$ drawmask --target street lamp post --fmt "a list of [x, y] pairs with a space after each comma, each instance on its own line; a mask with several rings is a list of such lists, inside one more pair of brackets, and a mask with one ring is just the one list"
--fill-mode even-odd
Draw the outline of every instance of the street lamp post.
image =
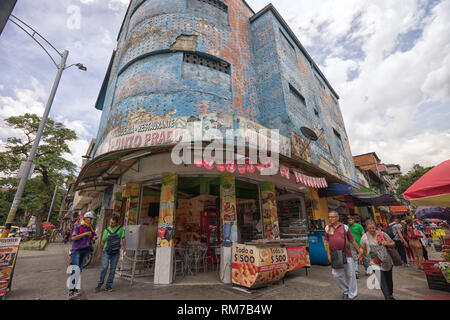
[[[20, 182], [7, 218], [4, 229], [0, 237], [0, 238], [4, 238], [8, 236], [11, 226], [14, 221], [15, 217], [30, 171], [34, 159], [38, 148], [43, 131], [57, 90], [63, 71], [73, 65], [66, 67], [67, 58], [69, 54], [68, 50], [65, 50], [62, 54], [57, 50], [44, 38], [32, 28], [13, 15], [10, 16], [17, 20], [17, 21], [9, 19], [36, 41], [47, 54], [57, 67], [57, 74], [42, 118], [30, 153], [25, 165], [24, 171], [21, 177]], [[34, 37], [37, 35], [41, 38], [55, 50], [61, 58], [60, 63], [57, 65], [52, 57], [39, 41]], [[86, 67], [81, 64], [74, 64], [81, 70], [86, 71]], [[24, 27], [19, 24], [19, 22], [26, 26], [33, 31], [30, 34]]]

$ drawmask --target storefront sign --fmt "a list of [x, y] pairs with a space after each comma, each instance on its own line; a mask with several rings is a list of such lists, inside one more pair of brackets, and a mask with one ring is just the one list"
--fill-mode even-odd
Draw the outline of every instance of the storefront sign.
[[222, 233], [222, 245], [226, 247], [231, 247], [232, 243], [237, 242], [237, 223], [236, 206], [235, 183], [235, 178], [234, 174], [227, 172], [223, 172], [220, 178], [220, 182], [221, 210], [221, 216], [223, 228]]
[[157, 247], [173, 247], [173, 242], [174, 232], [175, 232], [173, 223], [175, 214], [175, 204], [177, 188], [177, 183], [178, 179], [176, 173], [162, 173], [162, 184], [159, 217], [158, 228]]
[[263, 218], [264, 232], [265, 238], [270, 239], [280, 239], [280, 232], [279, 228], [277, 207], [275, 187], [274, 183], [268, 181], [264, 181], [261, 185], [262, 201]]
[[292, 247], [286, 248], [289, 262], [289, 267], [288, 271], [293, 271], [291, 270], [299, 269], [305, 267], [310, 266], [310, 263], [308, 251], [307, 252], [306, 246], [298, 246], [296, 247]]
[[281, 280], [288, 270], [288, 258], [286, 249], [276, 246], [261, 246], [237, 244], [233, 244], [232, 257], [232, 282], [239, 285], [250, 288]]
[[0, 238], [0, 297], [5, 296], [11, 280], [14, 270], [18, 252], [21, 238]]

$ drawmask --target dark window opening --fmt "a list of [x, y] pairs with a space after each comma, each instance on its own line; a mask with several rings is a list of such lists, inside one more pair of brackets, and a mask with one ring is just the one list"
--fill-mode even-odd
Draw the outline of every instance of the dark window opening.
[[339, 142], [338, 144], [343, 148], [343, 144], [341, 136], [339, 132], [337, 132], [333, 127], [333, 131], [336, 137], [338, 138]]
[[293, 94], [296, 98], [300, 100], [301, 103], [305, 106], [306, 106], [306, 101], [302, 94], [297, 90], [290, 84], [289, 85], [289, 86], [291, 94]]
[[279, 30], [281, 34], [292, 49], [295, 53], [295, 48], [294, 46], [284, 33], [283, 33], [281, 29]]
[[314, 75], [315, 77], [321, 87], [321, 88], [325, 90], [325, 86], [322, 81], [323, 80], [320, 80], [318, 76], [315, 74]]
[[314, 112], [317, 117], [319, 117], [319, 113], [317, 109], [315, 108], [314, 107]]
[[204, 3], [211, 5], [225, 12], [226, 13], [228, 12], [228, 8], [226, 4], [221, 1], [217, 0], [197, 0]]
[[193, 54], [189, 53], [185, 53], [183, 56], [183, 61], [187, 63], [195, 64], [207, 67], [227, 74], [230, 74], [230, 64], [226, 62]]

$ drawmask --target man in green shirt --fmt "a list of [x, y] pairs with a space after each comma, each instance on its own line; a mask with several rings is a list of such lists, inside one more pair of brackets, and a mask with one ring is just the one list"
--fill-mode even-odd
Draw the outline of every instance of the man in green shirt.
[[[363, 235], [365, 234], [364, 229], [360, 224], [356, 223], [355, 222], [354, 217], [350, 216], [347, 218], [348, 225], [357, 244], [360, 246], [360, 241]], [[356, 249], [354, 248], [352, 244], [349, 245], [351, 249], [355, 267], [356, 278], [359, 279], [360, 275], [359, 268], [358, 253]], [[364, 260], [364, 266], [366, 271], [366, 275], [368, 275], [367, 268], [368, 270], [368, 264], [365, 258]]]
[[[123, 227], [118, 223], [119, 221], [118, 217], [114, 216], [110, 220], [109, 226], [103, 233], [101, 240], [100, 248], [104, 248], [101, 250], [99, 250], [98, 258], [101, 262], [102, 267], [98, 284], [95, 291], [98, 292], [100, 291], [103, 284], [109, 266], [110, 270], [106, 285], [106, 291], [112, 291], [112, 286], [115, 274], [116, 269], [120, 255], [121, 248], [125, 254], [126, 248], [125, 232]], [[122, 242], [122, 245], [119, 243]]]

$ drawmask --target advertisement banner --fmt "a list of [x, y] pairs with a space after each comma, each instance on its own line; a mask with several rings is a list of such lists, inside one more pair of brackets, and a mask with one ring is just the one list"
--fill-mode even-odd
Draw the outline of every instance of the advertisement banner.
[[172, 247], [173, 245], [174, 229], [175, 205], [178, 179], [177, 174], [173, 173], [162, 173], [162, 186], [161, 191], [160, 206], [158, 228], [157, 247]]
[[290, 271], [298, 269], [305, 267], [309, 267], [310, 265], [309, 253], [308, 252], [306, 246], [298, 246], [296, 247], [292, 247], [286, 248], [288, 257], [289, 267], [288, 271]]
[[235, 183], [235, 178], [234, 174], [227, 172], [221, 173], [220, 182], [221, 212], [221, 219], [223, 227], [222, 234], [222, 245], [226, 247], [231, 247], [232, 243], [237, 242], [237, 223], [236, 206]]
[[16, 261], [20, 243], [21, 238], [0, 238], [0, 298], [6, 295], [7, 290], [10, 286], [11, 281]]
[[281, 280], [285, 275], [288, 270], [288, 257], [286, 249], [279, 246], [257, 246], [251, 245], [233, 244], [232, 257], [232, 282], [239, 285], [250, 288]]
[[127, 199], [126, 202], [125, 225], [136, 225], [137, 223], [138, 207], [139, 203], [140, 183], [127, 183], [123, 191], [123, 196]]
[[264, 231], [264, 235], [266, 239], [280, 239], [280, 233], [279, 228], [277, 207], [275, 187], [274, 183], [268, 181], [264, 181], [261, 185], [262, 201], [263, 217]]

